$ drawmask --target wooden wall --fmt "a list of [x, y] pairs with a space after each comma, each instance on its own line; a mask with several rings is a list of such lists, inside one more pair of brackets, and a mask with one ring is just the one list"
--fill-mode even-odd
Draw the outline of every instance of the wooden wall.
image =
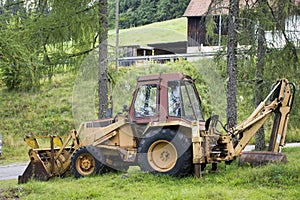
[[188, 45], [189, 47], [194, 46], [200, 46], [202, 43], [205, 47], [206, 45], [206, 33], [205, 18], [203, 17], [188, 17], [188, 28], [187, 32], [188, 40]]
[[[215, 24], [214, 32], [214, 36], [212, 37], [207, 37], [206, 23], [205, 16], [202, 16], [198, 17], [188, 17], [188, 30], [187, 34], [188, 38], [188, 47], [199, 46], [203, 45], [204, 46], [214, 46], [218, 44], [218, 40], [217, 40], [219, 29], [218, 25], [219, 23], [219, 16], [215, 16], [213, 17]], [[223, 35], [227, 35], [227, 20], [226, 18], [224, 19], [223, 17], [222, 21], [222, 25], [221, 34]]]

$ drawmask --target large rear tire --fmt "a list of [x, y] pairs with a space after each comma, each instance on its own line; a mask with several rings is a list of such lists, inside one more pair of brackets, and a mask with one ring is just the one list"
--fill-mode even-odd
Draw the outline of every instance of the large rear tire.
[[191, 144], [190, 140], [183, 134], [170, 129], [162, 129], [160, 130], [153, 130], [147, 133], [144, 138], [142, 138], [139, 144], [138, 151], [138, 161], [142, 171], [150, 172], [154, 174], [164, 174], [179, 177], [185, 176], [191, 173], [192, 169], [192, 157]]
[[71, 159], [71, 169], [73, 173], [76, 178], [98, 174], [105, 172], [106, 168], [106, 167], [104, 163], [104, 157], [100, 149], [96, 147], [92, 146], [83, 146], [78, 149], [73, 155]]

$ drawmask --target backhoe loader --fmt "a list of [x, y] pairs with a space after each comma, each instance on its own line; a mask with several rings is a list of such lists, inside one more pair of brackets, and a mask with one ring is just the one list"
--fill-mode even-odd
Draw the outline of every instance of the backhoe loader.
[[[246, 120], [232, 128], [222, 130], [218, 130], [217, 125], [219, 121], [218, 116], [214, 115], [205, 121], [203, 116], [200, 98], [192, 77], [179, 73], [162, 74], [142, 76], [138, 78], [131, 104], [129, 108], [124, 107], [124, 111], [113, 118], [83, 122], [77, 130], [72, 130], [66, 139], [56, 136], [50, 136], [50, 148], [40, 148], [36, 138], [28, 135], [25, 140], [31, 148], [29, 152], [30, 162], [23, 175], [19, 177], [19, 183], [24, 183], [31, 179], [46, 180], [55, 176], [63, 176], [67, 171], [71, 170], [75, 177], [82, 177], [94, 174], [101, 174], [108, 171], [125, 170], [129, 167], [138, 165], [142, 171], [158, 174], [162, 174], [180, 177], [191, 174], [200, 177], [207, 164], [212, 164], [212, 170], [217, 170], [217, 164], [223, 161], [228, 164], [241, 155], [242, 151], [265, 121], [274, 114], [274, 120], [268, 152], [256, 152], [254, 156], [260, 163], [267, 162], [286, 162], [286, 156], [280, 152], [285, 143], [288, 119], [292, 106], [295, 86], [286, 79], [278, 79], [267, 96]], [[243, 153], [241, 159], [252, 162], [253, 155]]]

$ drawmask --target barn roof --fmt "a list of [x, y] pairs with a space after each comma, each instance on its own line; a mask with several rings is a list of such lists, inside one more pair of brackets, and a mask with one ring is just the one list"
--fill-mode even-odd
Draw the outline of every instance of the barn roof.
[[210, 0], [191, 0], [183, 16], [188, 17], [197, 16], [201, 16], [205, 15], [209, 13], [210, 14], [216, 15], [220, 14], [221, 9], [220, 9], [222, 6], [222, 13], [224, 14], [228, 14], [228, 0], [223, 0], [221, 5], [220, 2], [221, 1], [213, 1], [213, 2]]

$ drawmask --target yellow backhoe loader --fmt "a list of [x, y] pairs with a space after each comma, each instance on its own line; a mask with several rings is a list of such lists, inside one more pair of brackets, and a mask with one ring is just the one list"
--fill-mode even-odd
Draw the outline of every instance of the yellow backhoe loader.
[[[19, 177], [19, 183], [26, 183], [29, 179], [46, 180], [55, 176], [62, 176], [71, 169], [76, 178], [95, 174], [99, 174], [114, 170], [127, 170], [129, 166], [138, 165], [144, 171], [156, 174], [163, 174], [180, 177], [191, 174], [200, 177], [207, 164], [212, 164], [212, 170], [217, 170], [217, 163], [223, 161], [227, 164], [236, 159], [258, 130], [270, 116], [274, 115], [274, 122], [268, 152], [245, 153], [241, 157], [242, 162], [260, 163], [278, 161], [286, 161], [285, 155], [280, 152], [285, 143], [288, 120], [293, 101], [295, 86], [286, 79], [277, 80], [268, 96], [245, 121], [228, 130], [224, 126], [224, 131], [217, 130], [218, 116], [214, 115], [205, 121], [202, 113], [200, 97], [194, 84], [194, 80], [189, 76], [178, 73], [142, 76], [138, 78], [136, 87], [130, 107], [114, 118], [84, 122], [80, 126], [78, 130], [71, 131], [68, 137], [64, 139], [56, 136], [49, 137], [50, 143], [50, 148], [40, 148], [36, 138], [28, 136], [24, 140], [32, 147], [29, 151], [30, 162], [23, 175]], [[250, 159], [254, 158], [255, 162]]]

